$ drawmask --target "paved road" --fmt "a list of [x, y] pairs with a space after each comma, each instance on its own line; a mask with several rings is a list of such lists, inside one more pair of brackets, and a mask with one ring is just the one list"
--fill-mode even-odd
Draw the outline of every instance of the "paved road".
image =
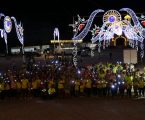
[[52, 100], [48, 100], [44, 101], [39, 99], [32, 99], [26, 102], [22, 101], [10, 101], [0, 102], [0, 120], [145, 120], [145, 100], [138, 100], [126, 98], [127, 99], [114, 98], [116, 99], [108, 98], [92, 98], [94, 97], [88, 98], [83, 98], [73, 98]]

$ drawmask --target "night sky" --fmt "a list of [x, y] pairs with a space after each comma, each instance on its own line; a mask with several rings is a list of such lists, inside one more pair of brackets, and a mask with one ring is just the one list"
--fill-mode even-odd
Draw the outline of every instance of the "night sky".
[[[32, 1], [34, 0], [25, 1], [27, 0], [13, 1], [14, 0], [6, 1], [5, 0], [0, 2], [0, 12], [5, 14], [6, 15], [11, 16], [15, 16], [18, 21], [22, 21], [24, 28], [24, 33], [25, 45], [30, 45], [45, 44], [49, 43], [50, 40], [53, 39], [53, 32], [55, 27], [59, 27], [58, 28], [60, 32], [60, 39], [71, 39], [73, 36], [72, 27], [68, 26], [73, 22], [73, 16], [77, 16], [78, 13], [81, 16], [88, 16], [96, 9], [103, 9], [106, 11], [111, 9], [115, 9], [118, 10], [124, 7], [128, 7], [132, 9], [137, 13], [145, 13], [145, 4], [139, 0], [51, 0], [53, 1], [47, 0], [38, 0]], [[14, 25], [13, 26], [12, 32], [8, 35], [8, 42], [9, 46], [11, 46], [20, 45], [16, 35]], [[3, 39], [0, 39], [0, 45], [4, 45]], [[1, 27], [3, 27], [2, 25], [1, 23]], [[64, 1], [66, 2], [61, 2]], [[102, 20], [102, 15], [101, 18]]]

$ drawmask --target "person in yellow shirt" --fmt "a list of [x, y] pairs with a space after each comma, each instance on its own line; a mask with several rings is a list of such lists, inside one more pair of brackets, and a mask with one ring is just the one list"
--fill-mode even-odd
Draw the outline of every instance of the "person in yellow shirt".
[[133, 96], [131, 94], [132, 84], [133, 86], [132, 81], [132, 76], [128, 73], [125, 78], [125, 82], [127, 91], [127, 96], [129, 97]]
[[11, 79], [10, 85], [11, 91], [11, 97], [16, 97], [17, 92], [16, 88], [17, 90], [16, 84], [16, 80], [17, 82], [16, 77], [15, 79]]
[[20, 98], [22, 91], [21, 92], [22, 88], [22, 85], [20, 80], [18, 79], [17, 78], [16, 84], [17, 94], [17, 98]]
[[37, 96], [39, 97], [41, 93], [41, 81], [39, 77], [37, 76], [36, 76], [37, 88]]
[[65, 90], [64, 86], [65, 82], [63, 79], [60, 79], [58, 82], [58, 96], [62, 98], [63, 98], [65, 94]]
[[133, 83], [134, 95], [134, 97], [138, 97], [138, 93], [139, 85], [139, 77], [138, 76], [134, 76]]
[[94, 96], [98, 95], [97, 94], [97, 80], [95, 78], [92, 82], [92, 91]]
[[0, 99], [3, 100], [4, 98], [4, 82], [2, 81], [0, 81]]
[[28, 79], [24, 78], [21, 80], [22, 86], [22, 96], [25, 100], [28, 96], [28, 91], [29, 83]]
[[49, 85], [48, 91], [48, 95], [49, 99], [53, 99], [55, 97], [56, 91], [53, 83], [50, 87]]
[[83, 80], [81, 80], [80, 83], [80, 95], [83, 96], [84, 96], [84, 91], [85, 85]]
[[48, 89], [52, 87], [50, 86], [54, 86], [54, 80], [52, 79], [48, 81]]
[[86, 80], [85, 87], [86, 91], [86, 95], [89, 97], [91, 94], [92, 84], [92, 80], [88, 77]]
[[4, 87], [4, 93], [6, 97], [10, 97], [11, 96], [10, 87], [10, 81], [8, 79], [6, 82], [5, 80]]
[[37, 82], [33, 77], [32, 81], [32, 85], [31, 87], [32, 95], [35, 97], [37, 97]]
[[80, 82], [81, 81], [77, 80], [75, 82], [75, 88], [74, 86], [75, 92], [75, 96], [78, 97], [79, 96], [80, 86]]
[[139, 84], [139, 94], [140, 98], [142, 96], [144, 96], [144, 85], [145, 87], [143, 77], [140, 77]]

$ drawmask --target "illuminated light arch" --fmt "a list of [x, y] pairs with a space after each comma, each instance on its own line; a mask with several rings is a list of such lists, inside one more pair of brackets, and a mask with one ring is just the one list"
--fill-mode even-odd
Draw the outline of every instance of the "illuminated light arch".
[[56, 38], [57, 38], [59, 45], [59, 49], [61, 47], [60, 42], [60, 36], [59, 29], [57, 28], [55, 28], [53, 33], [54, 39], [55, 42]]
[[59, 38], [59, 34], [60, 36], [58, 28], [55, 28], [54, 31], [53, 36], [54, 34], [54, 39], [55, 41], [57, 36], [57, 40], [61, 39]]
[[[104, 10], [100, 9], [96, 9], [98, 10], [93, 11], [90, 16], [88, 20], [84, 22], [84, 19], [81, 19], [78, 15], [79, 20], [78, 18], [78, 22], [74, 22], [77, 23], [73, 25], [74, 30], [72, 31], [76, 31], [72, 39], [74, 40], [74, 44], [73, 57], [73, 62], [75, 67], [77, 67], [77, 41], [75, 40], [80, 40], [84, 38], [88, 33], [91, 27], [93, 21], [96, 15], [101, 12], [104, 12]], [[80, 22], [86, 23], [85, 27], [84, 28], [80, 33], [81, 34], [78, 34], [78, 30], [80, 30], [79, 27], [80, 24], [83, 24]], [[79, 24], [79, 25], [76, 24], [80, 23]]]
[[[75, 43], [75, 40], [79, 40], [84, 38], [88, 33], [91, 27], [93, 21], [96, 15], [101, 12], [104, 12], [104, 10], [100, 9], [96, 9], [98, 10], [93, 11], [90, 16], [89, 19], [88, 19], [85, 27], [80, 34], [77, 35], [76, 33], [78, 32], [75, 33], [72, 39], [73, 39]], [[80, 24], [81, 24], [81, 23], [80, 22]], [[75, 25], [74, 24], [74, 26], [75, 26]]]
[[[8, 50], [7, 39], [7, 33], [9, 33], [11, 31], [12, 27], [13, 26], [8, 26], [7, 23], [10, 22], [11, 23], [11, 20], [9, 16], [4, 17], [6, 16], [2, 13], [0, 13], [0, 20], [3, 16], [4, 18], [4, 22], [3, 20], [4, 28], [2, 29], [0, 29], [1, 33], [1, 38], [4, 38], [6, 46], [6, 51], [8, 54]], [[10, 24], [10, 25], [11, 25], [12, 24]]]
[[16, 19], [13, 15], [11, 18], [14, 22], [16, 30], [17, 36], [22, 46], [22, 51], [24, 55], [24, 34], [23, 31], [24, 33], [23, 24], [22, 26], [21, 22], [18, 24]]
[[6, 16], [2, 13], [0, 13], [0, 20], [3, 16], [4, 18], [4, 22], [3, 20], [4, 28], [2, 29], [0, 29], [1, 34], [1, 38], [4, 38], [6, 46], [6, 52], [8, 53], [7, 36], [7, 34], [11, 32], [12, 28], [12, 20], [13, 20], [15, 25], [17, 36], [19, 40], [22, 45], [22, 51], [24, 55], [24, 42], [23, 31], [24, 31], [23, 27], [21, 23], [19, 24], [17, 24], [16, 18], [12, 16], [13, 17]]
[[[103, 46], [103, 49], [108, 46], [108, 45], [113, 37], [114, 39], [114, 35], [117, 34], [118, 36], [122, 36], [122, 34], [124, 34], [126, 38], [124, 38], [126, 42], [125, 43], [128, 41], [130, 46], [132, 47], [136, 46], [135, 47], [137, 50], [139, 45], [140, 49], [141, 49], [140, 56], [142, 59], [144, 56], [144, 48], [143, 41], [145, 37], [145, 30], [141, 25], [140, 20], [139, 22], [138, 18], [134, 12], [134, 11], [129, 8], [123, 8], [119, 10], [120, 12], [124, 11], [128, 13], [127, 20], [125, 17], [123, 21], [121, 18], [121, 16], [119, 12], [115, 10], [109, 10], [106, 12], [105, 13], [103, 17], [103, 23], [102, 27], [96, 27], [91, 30], [90, 29], [94, 19], [97, 13], [102, 12], [104, 12], [105, 11], [101, 9], [95, 10], [97, 11], [92, 12], [88, 20], [85, 21], [85, 25], [84, 29], [82, 29], [78, 35], [79, 26], [78, 23], [81, 24], [81, 23], [79, 20], [81, 20], [81, 18], [78, 19], [78, 21], [74, 22], [77, 24], [72, 25], [74, 29], [75, 33], [72, 39], [74, 40], [74, 51], [77, 50], [77, 43], [75, 40], [83, 39], [88, 33], [90, 31], [92, 32], [92, 40], [91, 38], [92, 43], [98, 42], [98, 49], [99, 53], [101, 50], [101, 46]], [[75, 56], [77, 56], [77, 51], [76, 51], [74, 55]], [[129, 21], [131, 20], [133, 21], [133, 25], [132, 26], [132, 22]], [[76, 60], [76, 57], [73, 58]], [[97, 29], [97, 33], [96, 31]]]

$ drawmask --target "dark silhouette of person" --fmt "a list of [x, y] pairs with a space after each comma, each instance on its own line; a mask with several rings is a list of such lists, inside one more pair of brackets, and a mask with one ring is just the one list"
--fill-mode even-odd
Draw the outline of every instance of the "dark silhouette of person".
[[111, 60], [112, 58], [112, 53], [110, 51], [109, 56]]

